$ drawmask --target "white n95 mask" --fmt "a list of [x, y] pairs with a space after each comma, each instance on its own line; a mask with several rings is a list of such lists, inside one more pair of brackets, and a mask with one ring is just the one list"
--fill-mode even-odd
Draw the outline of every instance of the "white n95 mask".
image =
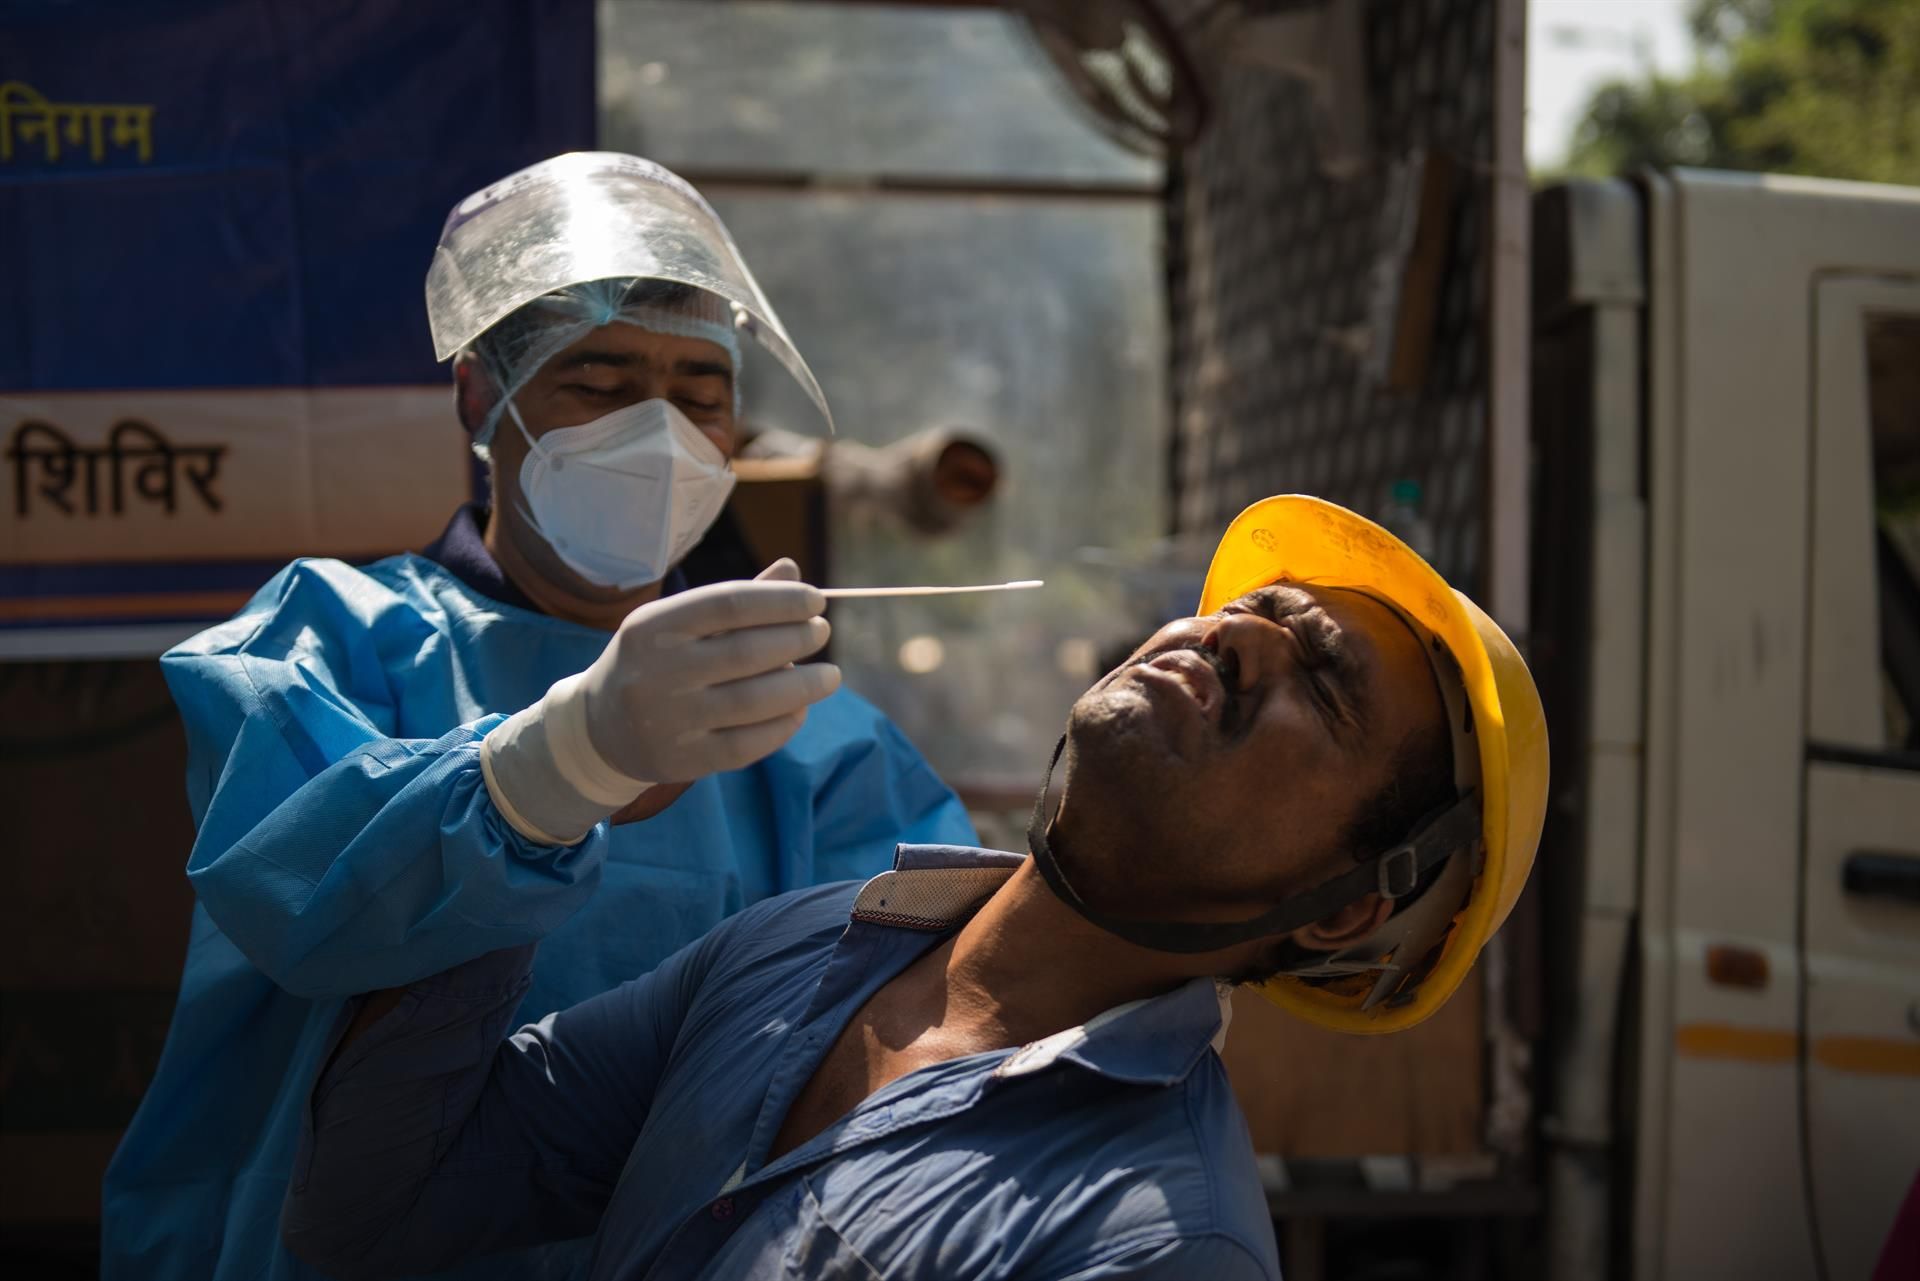
[[551, 430], [535, 441], [511, 400], [507, 406], [530, 449], [520, 469], [520, 488], [529, 509], [527, 519], [567, 566], [593, 583], [623, 591], [660, 580], [688, 552], [718, 516], [736, 481], [724, 455], [700, 429], [667, 400], [651, 399], [620, 409], [582, 425]]

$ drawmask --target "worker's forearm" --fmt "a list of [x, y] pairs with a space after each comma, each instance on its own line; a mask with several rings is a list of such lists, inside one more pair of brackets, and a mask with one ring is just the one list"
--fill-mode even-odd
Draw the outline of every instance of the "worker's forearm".
[[403, 987], [376, 991], [366, 995], [334, 1051], [335, 1056], [355, 1042], [370, 1028], [397, 1007], [407, 990]]
[[[484, 1092], [495, 1056], [528, 984], [533, 948], [528, 946], [492, 953], [406, 988], [379, 991], [361, 1003], [312, 1090], [311, 1129], [304, 1134], [284, 1210], [282, 1230], [288, 1249], [331, 1277], [378, 1277], [430, 1272], [485, 1248], [486, 1235], [473, 1226], [486, 1215], [465, 1223], [442, 1222], [448, 1198], [438, 1164], [456, 1146]], [[483, 1205], [490, 1190], [468, 1168], [456, 1195]], [[511, 1174], [502, 1174], [509, 1195], [518, 1195]]]

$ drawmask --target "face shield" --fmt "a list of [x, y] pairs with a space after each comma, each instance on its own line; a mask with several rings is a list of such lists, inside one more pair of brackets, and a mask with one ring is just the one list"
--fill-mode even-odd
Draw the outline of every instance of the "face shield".
[[[437, 359], [448, 360], [512, 317], [502, 342], [481, 345], [505, 401], [554, 354], [601, 325], [623, 322], [666, 332], [718, 341], [728, 325], [753, 337], [787, 369], [832, 426], [824, 396], [717, 215], [693, 187], [654, 162], [618, 153], [584, 152], [551, 157], [475, 193], [455, 207], [443, 228], [425, 284], [428, 313]], [[672, 301], [673, 286], [689, 286], [707, 300], [694, 304]], [[498, 405], [475, 440], [484, 445], [501, 413]], [[737, 356], [737, 340], [719, 343]]]

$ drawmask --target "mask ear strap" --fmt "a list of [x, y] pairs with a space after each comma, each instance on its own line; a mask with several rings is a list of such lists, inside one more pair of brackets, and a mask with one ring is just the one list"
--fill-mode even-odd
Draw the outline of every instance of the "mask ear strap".
[[[560, 546], [544, 529], [541, 523], [531, 511], [523, 490], [516, 490], [515, 503], [523, 520], [540, 538], [556, 548]], [[506, 412], [511, 416], [527, 445], [531, 456], [538, 456], [541, 450], [528, 430], [512, 396], [508, 396], [505, 401]]]
[[538, 452], [539, 447], [529, 432], [512, 396], [507, 396], [506, 401], [506, 411], [513, 419], [520, 433], [531, 451]]

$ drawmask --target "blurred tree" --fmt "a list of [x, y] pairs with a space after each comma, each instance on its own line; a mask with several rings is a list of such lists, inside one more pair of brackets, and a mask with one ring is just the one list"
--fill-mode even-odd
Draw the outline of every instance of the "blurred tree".
[[1696, 42], [1696, 68], [1685, 78], [1647, 71], [1635, 80], [1617, 80], [1596, 90], [1572, 139], [1567, 169], [1580, 174], [1616, 174], [1638, 166], [1688, 165], [1920, 185], [1920, 0], [1694, 0], [1688, 22]]

